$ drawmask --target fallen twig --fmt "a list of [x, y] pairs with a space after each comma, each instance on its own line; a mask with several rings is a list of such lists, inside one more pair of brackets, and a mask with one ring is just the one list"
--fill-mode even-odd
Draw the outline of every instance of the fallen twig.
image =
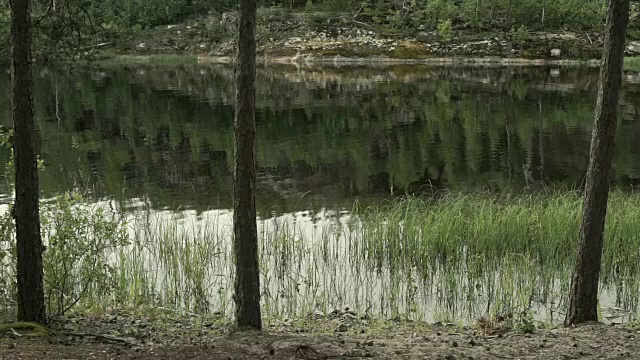
[[365, 7], [366, 6], [362, 5], [352, 18], [352, 20], [355, 20], [360, 14], [364, 9]]

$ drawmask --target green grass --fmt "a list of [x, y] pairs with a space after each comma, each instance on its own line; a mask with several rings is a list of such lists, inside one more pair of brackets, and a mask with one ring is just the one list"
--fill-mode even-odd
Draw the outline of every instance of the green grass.
[[631, 70], [640, 71], [640, 57], [626, 57], [625, 60], [625, 65], [624, 65], [626, 70]]
[[[461, 298], [478, 295], [488, 301], [499, 302], [510, 311], [518, 307], [532, 307], [535, 303], [544, 304], [553, 301], [564, 306], [577, 244], [582, 206], [582, 199], [573, 192], [528, 196], [496, 196], [479, 194], [471, 195], [448, 194], [432, 199], [408, 198], [366, 210], [362, 213], [363, 225], [363, 251], [360, 256], [375, 264], [378, 269], [395, 269], [400, 272], [417, 271], [425, 278], [439, 283], [441, 275], [452, 278], [444, 282], [448, 297], [457, 293]], [[616, 287], [619, 305], [636, 309], [640, 254], [640, 195], [615, 192], [611, 196], [606, 228], [606, 237], [602, 272], [603, 288]], [[486, 294], [474, 294], [474, 288], [482, 290]]]
[[[466, 321], [490, 313], [519, 312], [533, 307], [544, 318], [555, 321], [565, 305], [578, 237], [582, 199], [572, 192], [523, 196], [498, 196], [487, 194], [446, 194], [433, 198], [406, 198], [363, 209], [356, 209], [350, 218], [316, 214], [317, 220], [304, 222], [304, 218], [287, 216], [265, 220], [260, 223], [260, 243], [264, 314], [274, 318], [300, 318], [315, 311], [327, 313], [345, 304], [378, 318], [403, 318], [433, 321]], [[143, 224], [147, 247], [143, 256], [129, 257], [122, 262], [138, 270], [130, 272], [137, 281], [125, 280], [123, 284], [139, 284], [149, 296], [134, 301], [146, 303], [153, 299], [156, 305], [191, 312], [207, 311], [230, 315], [233, 311], [231, 297], [233, 266], [230, 256], [230, 224], [220, 220], [216, 223], [203, 222], [193, 228], [179, 224], [182, 219], [164, 220]], [[611, 197], [602, 275], [604, 290], [613, 289], [621, 307], [635, 310], [637, 306], [640, 255], [631, 249], [640, 249], [640, 195], [614, 192]], [[134, 299], [120, 299], [128, 303]]]
[[[377, 319], [400, 319], [453, 322], [470, 322], [481, 316], [528, 311], [549, 322], [562, 321], [578, 239], [582, 200], [575, 192], [531, 195], [457, 194], [448, 193], [426, 198], [405, 198], [362, 209], [356, 205], [350, 215], [339, 216], [330, 211], [305, 215], [286, 215], [260, 221], [259, 232], [263, 314], [270, 319], [302, 319], [312, 313], [328, 314], [334, 309], [346, 306]], [[232, 296], [234, 269], [231, 253], [231, 224], [229, 211], [214, 211], [200, 215], [142, 211], [128, 221], [131, 243], [109, 257], [116, 270], [112, 288], [79, 304], [80, 308], [95, 308], [91, 301], [100, 300], [100, 306], [170, 310], [177, 313], [213, 315], [229, 318], [233, 312]], [[640, 296], [640, 194], [612, 192], [609, 207], [602, 272], [603, 308], [619, 306], [635, 314]]]

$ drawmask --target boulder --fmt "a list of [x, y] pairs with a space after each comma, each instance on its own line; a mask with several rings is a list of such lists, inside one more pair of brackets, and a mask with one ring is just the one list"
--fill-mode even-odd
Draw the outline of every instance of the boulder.
[[633, 41], [629, 43], [626, 48], [626, 54], [631, 56], [635, 56], [640, 55], [640, 41]]

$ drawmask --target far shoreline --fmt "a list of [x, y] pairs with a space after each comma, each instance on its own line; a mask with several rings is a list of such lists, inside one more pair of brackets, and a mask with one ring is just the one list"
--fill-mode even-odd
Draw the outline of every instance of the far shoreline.
[[[438, 57], [407, 59], [379, 56], [362, 57], [344, 56], [317, 56], [310, 54], [301, 54], [293, 56], [270, 56], [258, 55], [256, 59], [257, 65], [290, 65], [300, 67], [322, 66], [331, 67], [365, 66], [380, 67], [406, 65], [461, 66], [496, 67], [576, 66], [597, 67], [601, 64], [601, 59], [539, 59], [496, 57]], [[211, 64], [230, 65], [235, 64], [235, 56], [218, 56], [187, 54], [158, 54], [118, 54], [102, 57], [97, 63], [107, 63], [111, 62], [120, 63], [149, 64]]]

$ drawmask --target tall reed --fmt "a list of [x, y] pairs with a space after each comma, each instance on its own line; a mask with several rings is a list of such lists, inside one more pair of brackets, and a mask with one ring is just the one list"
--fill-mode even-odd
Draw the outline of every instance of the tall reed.
[[[470, 321], [477, 317], [529, 310], [536, 313], [539, 320], [556, 321], [562, 319], [578, 238], [582, 201], [577, 193], [561, 192], [530, 195], [461, 194], [444, 193], [429, 197], [406, 197], [363, 209], [356, 204], [351, 212], [329, 211], [292, 213], [259, 220], [260, 263], [264, 314], [269, 318], [301, 318], [313, 314], [327, 314], [336, 308], [349, 307], [373, 317], [438, 321]], [[155, 211], [146, 208], [128, 214], [126, 224], [130, 243], [109, 254], [107, 260], [115, 270], [114, 287], [101, 294], [93, 294], [77, 304], [79, 308], [91, 308], [99, 298], [103, 306], [159, 308], [185, 314], [206, 314], [229, 317], [233, 314], [232, 213], [225, 210], [213, 210], [202, 213]], [[640, 194], [614, 191], [611, 195], [606, 231], [602, 273], [601, 305], [604, 309], [620, 307], [631, 317], [637, 312], [640, 286]], [[10, 262], [6, 257], [0, 264], [0, 275], [5, 284], [12, 284]]]

